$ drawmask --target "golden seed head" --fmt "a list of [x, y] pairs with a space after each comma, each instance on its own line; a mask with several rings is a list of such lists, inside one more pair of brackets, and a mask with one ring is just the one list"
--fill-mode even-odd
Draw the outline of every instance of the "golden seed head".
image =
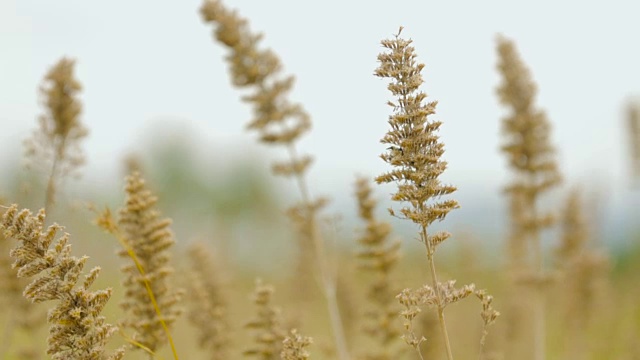
[[32, 302], [57, 301], [56, 305], [50, 309], [47, 318], [50, 324], [47, 353], [54, 359], [86, 360], [91, 359], [120, 359], [124, 353], [119, 350], [109, 356], [105, 353], [105, 347], [110, 336], [117, 331], [117, 328], [105, 322], [105, 317], [100, 315], [111, 295], [111, 289], [92, 291], [88, 288], [98, 275], [99, 268], [93, 268], [85, 278], [85, 282], [77, 285], [88, 257], [77, 258], [71, 255], [68, 233], [57, 238], [57, 232], [63, 228], [54, 224], [45, 229], [45, 214], [42, 210], [34, 217], [30, 211], [25, 209], [19, 212], [16, 205], [12, 205], [5, 213], [0, 226], [8, 237], [18, 241], [18, 245], [10, 253], [15, 260], [13, 266], [18, 269], [18, 277], [35, 278], [24, 290], [24, 296]]
[[[154, 351], [166, 343], [167, 335], [144, 282], [147, 281], [154, 295], [165, 324], [170, 327], [182, 313], [182, 309], [179, 305], [182, 295], [182, 290], [176, 290], [169, 280], [174, 270], [170, 263], [171, 255], [169, 250], [174, 244], [173, 233], [169, 227], [171, 223], [170, 219], [162, 218], [160, 212], [156, 209], [157, 197], [149, 191], [139, 173], [135, 173], [127, 178], [125, 206], [119, 212], [118, 226], [130, 249], [135, 255], [145, 274], [142, 275], [136, 265], [131, 262], [121, 268], [124, 274], [125, 297], [121, 304], [127, 315], [121, 324], [136, 331], [134, 339]], [[121, 250], [120, 255], [130, 261], [131, 257], [127, 250]]]
[[400, 209], [401, 216], [414, 222], [425, 228], [435, 221], [444, 219], [448, 212], [458, 207], [457, 201], [451, 200], [430, 202], [441, 196], [451, 194], [457, 189], [453, 186], [441, 184], [438, 178], [446, 170], [447, 163], [441, 159], [444, 152], [444, 146], [439, 140], [437, 133], [442, 123], [438, 121], [432, 121], [428, 117], [435, 113], [436, 102], [425, 103], [427, 95], [419, 89], [423, 82], [421, 72], [425, 65], [417, 62], [415, 50], [411, 41], [400, 38], [398, 33], [394, 39], [382, 40], [382, 46], [388, 51], [378, 55], [379, 66], [374, 74], [379, 77], [392, 79], [388, 88], [396, 98], [395, 102], [390, 102], [393, 112], [388, 121], [391, 128], [381, 140], [383, 144], [389, 145], [386, 152], [381, 155], [382, 159], [393, 167], [393, 170], [375, 178], [378, 183], [398, 182], [398, 191], [392, 196], [392, 200], [407, 203], [411, 205]]

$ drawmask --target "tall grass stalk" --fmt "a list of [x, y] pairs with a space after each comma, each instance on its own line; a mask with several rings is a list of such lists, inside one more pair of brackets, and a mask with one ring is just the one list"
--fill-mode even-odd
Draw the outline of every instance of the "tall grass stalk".
[[[257, 131], [262, 142], [266, 144], [284, 146], [290, 159], [273, 165], [274, 174], [293, 177], [297, 185], [300, 196], [300, 203], [288, 212], [298, 228], [302, 240], [300, 248], [299, 271], [304, 272], [314, 257], [319, 286], [325, 298], [334, 340], [339, 359], [344, 360], [350, 359], [336, 294], [336, 280], [330, 269], [325, 248], [326, 244], [319, 228], [318, 212], [323, 206], [326, 200], [312, 198], [306, 179], [306, 173], [312, 162], [312, 157], [298, 154], [296, 143], [311, 127], [310, 117], [300, 104], [291, 103], [288, 99], [288, 93], [293, 85], [294, 77], [279, 75], [282, 66], [278, 57], [270, 50], [259, 49], [258, 43], [263, 36], [251, 32], [245, 19], [240, 18], [237, 13], [229, 10], [218, 0], [206, 0], [200, 10], [205, 21], [215, 24], [214, 36], [217, 40], [229, 48], [230, 52], [226, 59], [230, 66], [231, 78], [235, 86], [251, 89], [252, 93], [242, 98], [253, 106], [254, 119], [249, 123], [248, 128]], [[312, 254], [308, 254], [309, 245], [312, 249]]]
[[[403, 207], [399, 216], [413, 222], [419, 226], [420, 241], [425, 245], [427, 259], [439, 323], [448, 359], [453, 359], [450, 341], [445, 318], [444, 309], [446, 305], [444, 289], [439, 282], [434, 259], [436, 247], [451, 235], [446, 232], [428, 235], [427, 227], [435, 221], [444, 219], [448, 212], [458, 207], [456, 200], [428, 203], [431, 200], [454, 192], [456, 187], [440, 184], [438, 178], [446, 168], [446, 163], [439, 158], [444, 152], [444, 145], [438, 141], [437, 132], [442, 122], [428, 120], [428, 116], [435, 113], [436, 102], [422, 103], [428, 95], [418, 90], [423, 82], [421, 71], [425, 65], [417, 63], [415, 50], [411, 45], [412, 41], [400, 38], [401, 29], [393, 39], [383, 40], [380, 44], [389, 51], [378, 55], [379, 66], [375, 71], [375, 76], [393, 79], [388, 88], [396, 98], [396, 102], [388, 102], [394, 111], [389, 118], [390, 129], [380, 142], [391, 146], [380, 156], [383, 160], [393, 166], [394, 170], [377, 177], [377, 183], [398, 183], [398, 191], [392, 196], [392, 200], [409, 203], [411, 207]], [[393, 216], [394, 211], [390, 209]]]
[[[524, 285], [531, 293], [533, 302], [531, 310], [533, 335], [533, 359], [542, 360], [546, 357], [545, 330], [545, 293], [550, 279], [545, 269], [541, 235], [542, 231], [552, 226], [555, 219], [553, 213], [542, 211], [539, 207], [541, 196], [561, 182], [561, 177], [555, 159], [555, 150], [550, 142], [551, 125], [544, 112], [536, 107], [535, 100], [537, 89], [528, 69], [521, 59], [513, 42], [501, 36], [497, 39], [498, 69], [502, 76], [502, 81], [497, 89], [500, 102], [509, 110], [502, 123], [505, 142], [501, 150], [506, 154], [515, 179], [505, 188], [511, 199], [514, 213], [518, 214], [517, 218], [513, 217], [511, 241], [516, 242], [509, 247], [519, 249], [514, 253], [524, 257], [516, 261], [526, 265], [512, 269], [516, 287]], [[532, 255], [526, 258], [527, 253]]]
[[[144, 268], [133, 249], [129, 244], [128, 241], [121, 232], [109, 209], [105, 209], [105, 210], [96, 221], [98, 225], [114, 236], [134, 263], [136, 268], [141, 276], [148, 296], [151, 302], [157, 316], [167, 337], [172, 353], [174, 360], [179, 360], [179, 358], [173, 337], [165, 320], [149, 281]], [[149, 353], [151, 357], [155, 356], [155, 352], [137, 341], [133, 340], [131, 343]]]

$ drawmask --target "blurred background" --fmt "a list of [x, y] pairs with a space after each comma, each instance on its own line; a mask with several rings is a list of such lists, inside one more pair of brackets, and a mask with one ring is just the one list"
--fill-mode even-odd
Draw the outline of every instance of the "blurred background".
[[[462, 206], [437, 227], [454, 232], [454, 240], [442, 247], [445, 252], [457, 254], [443, 268], [460, 280], [476, 279], [481, 268], [488, 287], [499, 270], [508, 227], [507, 202], [501, 191], [511, 178], [500, 150], [502, 110], [494, 93], [499, 80], [496, 68], [495, 38], [498, 33], [514, 40], [538, 85], [537, 105], [545, 110], [553, 126], [552, 135], [565, 184], [545, 199], [547, 207], [560, 209], [570, 188], [578, 185], [584, 191], [592, 241], [610, 250], [612, 267], [620, 276], [614, 285], [623, 291], [629, 275], [630, 249], [639, 249], [640, 188], [632, 175], [631, 145], [626, 116], [628, 104], [640, 102], [640, 52], [638, 45], [640, 3], [628, 1], [561, 2], [546, 0], [528, 4], [500, 1], [473, 2], [359, 1], [227, 0], [226, 4], [248, 19], [252, 30], [264, 32], [263, 45], [271, 48], [282, 58], [285, 73], [297, 76], [292, 100], [301, 102], [311, 115], [314, 129], [299, 145], [316, 159], [308, 178], [314, 194], [331, 198], [326, 216], [335, 231], [336, 247], [354, 248], [356, 231], [361, 230], [353, 194], [356, 174], [373, 178], [389, 168], [378, 156], [386, 147], [378, 142], [387, 130], [389, 92], [385, 81], [373, 76], [381, 39], [393, 36], [402, 24], [404, 35], [413, 39], [420, 61], [425, 63], [423, 90], [438, 103], [435, 119], [442, 121], [441, 134], [449, 167], [442, 179], [459, 187], [454, 197]], [[205, 239], [219, 252], [221, 264], [234, 264], [235, 273], [227, 269], [227, 284], [241, 278], [233, 296], [245, 299], [256, 274], [286, 274], [290, 269], [292, 233], [283, 211], [298, 199], [289, 181], [270, 174], [271, 162], [286, 155], [277, 148], [263, 147], [245, 128], [251, 110], [239, 99], [244, 93], [231, 86], [224, 57], [227, 51], [212, 40], [210, 27], [203, 24], [198, 13], [200, 0], [156, 1], [0, 0], [0, 195], [35, 209], [43, 205], [44, 189], [40, 174], [23, 169], [23, 142], [37, 126], [37, 118], [43, 111], [38, 89], [47, 70], [64, 55], [77, 60], [76, 76], [82, 83], [83, 120], [91, 135], [82, 143], [88, 159], [79, 179], [67, 179], [51, 218], [62, 221], [76, 238], [73, 251], [97, 257], [100, 264], [118, 263], [115, 241], [90, 224], [94, 215], [86, 206], [118, 208], [123, 202], [123, 178], [132, 163], [140, 167], [160, 199], [160, 209], [172, 219], [180, 252], [187, 243]], [[403, 274], [410, 278], [421, 278], [425, 269], [410, 271], [422, 256], [412, 225], [389, 218], [397, 236], [407, 244]], [[382, 216], [394, 187], [375, 187]], [[117, 283], [117, 274], [112, 268], [101, 284]], [[557, 234], [546, 237], [547, 246], [555, 246]], [[488, 256], [471, 261], [477, 248]]]
[[[392, 6], [383, 1], [355, 2], [327, 1], [315, 4], [281, 0], [262, 2], [236, 0], [228, 3], [250, 21], [252, 29], [265, 32], [264, 45], [275, 49], [285, 65], [285, 72], [295, 74], [297, 81], [292, 96], [308, 108], [315, 128], [300, 146], [316, 158], [309, 182], [316, 193], [332, 198], [330, 210], [351, 226], [355, 213], [352, 189], [355, 174], [374, 177], [387, 169], [377, 155], [385, 149], [378, 141], [387, 130], [386, 82], [373, 76], [380, 39], [393, 35], [402, 24], [405, 35], [414, 39], [420, 60], [426, 63], [424, 91], [439, 102], [435, 118], [444, 122], [441, 132], [449, 165], [443, 180], [459, 186], [456, 196], [462, 207], [447, 218], [447, 226], [470, 228], [490, 245], [498, 245], [505, 232], [505, 203], [500, 191], [510, 178], [504, 158], [499, 152], [501, 110], [496, 100], [495, 37], [500, 33], [515, 40], [539, 87], [538, 105], [545, 109], [553, 126], [553, 139], [567, 188], [578, 185], [586, 191], [596, 229], [606, 236], [599, 240], [617, 252], [628, 245], [625, 235], [634, 230], [640, 203], [639, 191], [633, 191], [624, 105], [640, 96], [640, 52], [635, 45], [640, 28], [637, 18], [640, 4], [624, 1], [581, 3], [542, 1], [529, 5], [500, 1], [432, 4], [398, 1]], [[90, 193], [107, 202], [121, 189], [125, 160], [133, 155], [149, 170], [165, 202], [200, 207], [203, 214], [214, 208], [221, 214], [245, 217], [244, 206], [255, 201], [254, 192], [276, 209], [296, 199], [288, 196], [288, 182], [268, 174], [271, 161], [282, 156], [278, 149], [265, 148], [243, 129], [251, 113], [240, 100], [241, 92], [230, 86], [222, 48], [212, 42], [210, 29], [200, 21], [197, 0], [176, 2], [116, 1], [101, 3], [66, 0], [55, 2], [0, 0], [0, 107], [2, 188], [8, 193], [21, 175], [22, 142], [36, 127], [36, 118], [42, 111], [37, 90], [45, 71], [63, 55], [77, 59], [77, 75], [84, 87], [81, 98], [85, 105], [82, 119], [91, 132], [84, 144], [88, 160], [81, 179], [71, 181], [71, 192]], [[378, 188], [384, 202], [392, 188]], [[248, 194], [239, 199], [228, 194]]]

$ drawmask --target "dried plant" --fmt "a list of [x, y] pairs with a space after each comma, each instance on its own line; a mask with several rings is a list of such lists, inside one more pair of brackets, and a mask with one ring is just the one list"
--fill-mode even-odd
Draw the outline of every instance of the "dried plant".
[[555, 257], [558, 268], [563, 269], [570, 267], [573, 261], [582, 255], [588, 241], [588, 234], [587, 221], [582, 206], [581, 192], [575, 187], [567, 198], [565, 207], [562, 212], [561, 222], [560, 222], [562, 233], [559, 246], [555, 249]]
[[[0, 292], [3, 308], [8, 310], [6, 313], [7, 317], [1, 340], [0, 349], [0, 356], [6, 356], [11, 353], [11, 346], [14, 342], [14, 333], [16, 330], [22, 333], [31, 334], [35, 332], [45, 324], [46, 318], [46, 313], [23, 297], [22, 292], [29, 284], [31, 280], [27, 278], [21, 278], [17, 276], [17, 269], [12, 267], [13, 260], [10, 255], [12, 245], [8, 239], [0, 232]], [[28, 345], [15, 350], [21, 359], [39, 359], [40, 357], [37, 351], [37, 346], [34, 338]], [[0, 200], [0, 204], [5, 203]]]
[[190, 247], [188, 253], [191, 266], [191, 276], [188, 283], [190, 303], [188, 314], [188, 318], [198, 332], [198, 342], [200, 347], [207, 350], [210, 359], [216, 360], [228, 359], [228, 349], [230, 345], [227, 303], [224, 294], [223, 286], [219, 282], [213, 256], [208, 248], [202, 243], [196, 243]]
[[496, 320], [500, 313], [494, 309], [492, 304], [493, 298], [491, 295], [487, 294], [486, 290], [475, 290], [474, 293], [476, 297], [480, 300], [482, 307], [481, 318], [483, 322], [483, 326], [482, 335], [480, 342], [480, 348], [479, 359], [482, 359], [484, 354], [483, 353], [488, 332], [488, 327], [493, 324], [494, 324]]
[[110, 355], [105, 354], [105, 347], [108, 340], [117, 328], [105, 322], [105, 318], [100, 314], [111, 295], [111, 289], [92, 291], [88, 289], [98, 276], [101, 268], [95, 267], [88, 273], [82, 283], [77, 285], [88, 257], [77, 258], [71, 255], [71, 247], [68, 234], [57, 236], [62, 227], [54, 224], [45, 229], [45, 211], [41, 210], [35, 217], [26, 209], [19, 211], [17, 205], [12, 205], [3, 215], [2, 226], [6, 237], [18, 240], [18, 245], [11, 252], [11, 256], [15, 258], [14, 267], [18, 269], [18, 276], [27, 278], [36, 277], [24, 290], [24, 297], [35, 303], [57, 300], [56, 305], [50, 309], [47, 318], [50, 325], [47, 352], [53, 359], [66, 360], [82, 360], [121, 359], [125, 352], [121, 349]]
[[365, 222], [366, 226], [362, 234], [358, 239], [360, 249], [357, 255], [360, 260], [360, 267], [374, 278], [368, 286], [367, 297], [371, 304], [365, 312], [365, 316], [368, 321], [363, 327], [364, 332], [376, 341], [379, 347], [369, 350], [363, 355], [363, 359], [375, 359], [379, 360], [396, 358], [399, 352], [392, 346], [401, 335], [394, 325], [397, 318], [398, 310], [393, 299], [396, 293], [391, 276], [392, 270], [396, 267], [399, 257], [400, 242], [389, 239], [391, 228], [389, 223], [378, 220], [374, 214], [376, 202], [371, 195], [372, 191], [369, 180], [365, 178], [359, 178], [356, 182], [356, 195], [360, 218]]
[[588, 247], [589, 239], [589, 230], [588, 223], [584, 214], [583, 205], [580, 191], [576, 188], [571, 191], [568, 197], [561, 216], [562, 233], [561, 242], [555, 251], [557, 266], [562, 276], [560, 293], [564, 301], [563, 313], [564, 311], [565, 336], [564, 340], [567, 357], [583, 358], [587, 357], [589, 345], [583, 340], [587, 338], [587, 331], [593, 320], [593, 314], [600, 311], [603, 297], [606, 292], [606, 276], [608, 272], [609, 262], [603, 252]]
[[306, 349], [310, 345], [313, 343], [312, 338], [299, 335], [296, 329], [292, 329], [283, 341], [282, 345], [283, 349], [281, 353], [281, 359], [286, 360], [305, 360], [310, 358], [310, 355]]
[[[459, 289], [454, 287], [455, 281], [439, 282], [434, 259], [437, 246], [449, 238], [450, 234], [444, 231], [429, 235], [428, 228], [433, 222], [443, 220], [450, 211], [458, 207], [456, 200], [438, 200], [441, 196], [451, 194], [457, 189], [453, 186], [441, 184], [439, 178], [448, 164], [440, 158], [444, 152], [444, 145], [440, 142], [437, 133], [442, 123], [427, 118], [435, 112], [436, 102], [424, 103], [427, 95], [419, 89], [423, 82], [421, 72], [425, 65], [416, 62], [417, 56], [411, 40], [402, 39], [400, 35], [402, 27], [398, 33], [393, 39], [382, 40], [381, 44], [387, 51], [378, 55], [379, 66], [374, 73], [377, 77], [393, 79], [388, 88], [396, 98], [396, 102], [387, 102], [393, 109], [393, 113], [389, 118], [390, 129], [380, 142], [391, 146], [380, 157], [393, 167], [393, 170], [377, 177], [376, 183], [397, 183], [399, 189], [392, 196], [392, 200], [410, 204], [401, 208], [398, 217], [412, 221], [419, 227], [419, 239], [425, 245], [432, 283], [416, 290], [405, 289], [397, 298], [406, 309], [402, 312], [407, 333], [404, 337], [405, 341], [415, 349], [421, 358], [420, 345], [424, 339], [413, 332], [413, 320], [420, 312], [419, 305], [427, 305], [436, 309], [448, 359], [453, 359], [444, 313], [446, 306], [474, 293], [474, 285], [466, 285]], [[395, 210], [389, 209], [390, 213], [396, 217]]]
[[[127, 177], [125, 206], [119, 212], [118, 226], [127, 246], [118, 253], [131, 262], [121, 268], [124, 275], [125, 297], [121, 305], [126, 315], [121, 325], [135, 330], [134, 340], [154, 352], [170, 339], [168, 330], [183, 311], [179, 304], [182, 294], [182, 290], [177, 290], [171, 285], [169, 276], [173, 273], [169, 248], [175, 243], [170, 227], [171, 219], [163, 219], [156, 207], [157, 199], [146, 186], [138, 172]], [[135, 261], [130, 253], [135, 254]], [[153, 293], [153, 300], [149, 297]]]
[[263, 360], [274, 360], [278, 358], [283, 349], [283, 342], [286, 337], [286, 334], [282, 327], [281, 310], [272, 304], [272, 297], [275, 290], [272, 286], [263, 283], [259, 278], [256, 282], [255, 290], [253, 294], [253, 301], [257, 307], [257, 316], [252, 320], [246, 324], [246, 328], [253, 330], [255, 334], [253, 347], [245, 351], [243, 355], [250, 356], [254, 356]]
[[67, 58], [63, 58], [50, 69], [45, 78], [40, 90], [46, 112], [39, 119], [39, 127], [25, 143], [27, 157], [32, 162], [40, 164], [42, 168], [49, 171], [45, 197], [45, 211], [50, 209], [54, 202], [58, 182], [65, 176], [72, 174], [78, 167], [84, 163], [84, 156], [79, 142], [88, 135], [88, 131], [82, 124], [79, 118], [82, 111], [82, 105], [78, 98], [78, 94], [82, 87], [73, 75], [75, 61]]
[[246, 20], [241, 18], [236, 12], [228, 10], [219, 0], [206, 0], [200, 10], [204, 21], [215, 24], [214, 37], [231, 51], [226, 59], [230, 66], [230, 73], [233, 84], [238, 87], [251, 89], [251, 93], [243, 97], [244, 101], [252, 105], [254, 117], [247, 127], [259, 133], [260, 141], [267, 144], [284, 146], [289, 155], [289, 159], [272, 165], [275, 174], [294, 178], [302, 200], [288, 211], [299, 232], [299, 252], [297, 273], [300, 279], [299, 286], [303, 288], [308, 282], [309, 269], [316, 269], [318, 281], [326, 299], [336, 347], [340, 360], [346, 360], [350, 358], [345, 339], [345, 335], [336, 295], [336, 284], [335, 275], [331, 271], [318, 221], [318, 213], [326, 203], [326, 199], [312, 197], [305, 176], [313, 160], [309, 155], [299, 155], [296, 143], [311, 127], [310, 117], [301, 105], [288, 101], [288, 93], [293, 88], [294, 76], [282, 76], [280, 73], [282, 66], [277, 56], [270, 50], [261, 49], [258, 45], [263, 35], [251, 33]]
[[[554, 157], [556, 152], [550, 143], [550, 124], [544, 112], [535, 107], [536, 86], [531, 78], [530, 72], [520, 58], [513, 42], [499, 36], [497, 48], [499, 58], [498, 69], [503, 79], [497, 90], [500, 101], [510, 112], [503, 118], [502, 126], [505, 140], [502, 150], [507, 156], [514, 175], [513, 182], [505, 189], [511, 197], [512, 227], [511, 242], [518, 242], [509, 246], [511, 250], [510, 256], [513, 264], [526, 264], [526, 267], [512, 267], [511, 271], [518, 271], [514, 277], [531, 285], [546, 283], [548, 275], [544, 270], [543, 250], [540, 237], [543, 230], [551, 226], [554, 219], [552, 213], [546, 213], [539, 208], [540, 197], [547, 191], [560, 183], [561, 179]], [[533, 322], [534, 359], [540, 360], [545, 358], [544, 291], [540, 286], [533, 286], [533, 307], [531, 311]], [[523, 258], [526, 253], [532, 256]]]

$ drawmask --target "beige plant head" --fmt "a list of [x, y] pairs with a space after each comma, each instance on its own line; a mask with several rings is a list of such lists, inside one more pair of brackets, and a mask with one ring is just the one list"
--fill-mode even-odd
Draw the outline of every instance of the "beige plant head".
[[523, 193], [528, 197], [534, 197], [538, 194], [560, 183], [561, 178], [555, 159], [555, 150], [551, 144], [550, 139], [551, 126], [544, 112], [536, 108], [535, 104], [536, 86], [531, 77], [530, 71], [521, 60], [513, 42], [500, 36], [497, 41], [497, 49], [499, 57], [498, 69], [502, 76], [502, 81], [497, 90], [500, 103], [508, 109], [508, 113], [503, 119], [502, 130], [506, 140], [501, 150], [508, 156], [510, 166], [518, 176], [507, 190]]
[[105, 322], [105, 317], [100, 314], [111, 296], [111, 289], [94, 291], [88, 290], [97, 278], [100, 271], [100, 267], [94, 267], [81, 281], [84, 266], [88, 258], [86, 256], [79, 258], [71, 255], [71, 247], [68, 233], [58, 237], [58, 232], [62, 230], [61, 226], [54, 224], [45, 229], [45, 213], [43, 209], [35, 216], [27, 209], [19, 211], [17, 205], [12, 205], [4, 214], [1, 226], [7, 237], [19, 242], [10, 255], [15, 258], [14, 267], [18, 269], [18, 277], [35, 278], [24, 290], [24, 297], [35, 303], [50, 301], [56, 301], [55, 307], [51, 308], [47, 317], [50, 326], [47, 353], [57, 360], [93, 360], [120, 359], [125, 355], [121, 349], [111, 355], [107, 354], [106, 347], [108, 339], [117, 331], [116, 327]]
[[[8, 311], [5, 312], [6, 322], [3, 336], [5, 340], [1, 342], [0, 353], [10, 357], [12, 352], [16, 352], [20, 359], [33, 360], [40, 359], [41, 348], [37, 344], [37, 339], [32, 337], [30, 341], [25, 343], [13, 340], [15, 332], [29, 334], [38, 331], [46, 322], [46, 311], [24, 298], [23, 291], [32, 280], [28, 278], [21, 278], [17, 276], [18, 269], [12, 266], [13, 260], [10, 255], [13, 244], [0, 230], [0, 296], [1, 306]], [[0, 198], [0, 218], [4, 213], [4, 200]]]
[[293, 87], [295, 77], [288, 75], [282, 75], [282, 64], [277, 55], [269, 49], [264, 49], [259, 45], [263, 35], [252, 32], [246, 19], [242, 18], [236, 11], [230, 10], [221, 0], [205, 0], [200, 10], [203, 20], [214, 25], [214, 38], [229, 50], [226, 60], [229, 65], [230, 76], [234, 86], [251, 91], [242, 99], [252, 106], [253, 117], [247, 126], [249, 130], [256, 131], [263, 143], [283, 146], [287, 151], [289, 156], [287, 160], [278, 161], [271, 166], [275, 174], [295, 179], [301, 195], [301, 201], [287, 211], [298, 233], [298, 256], [295, 280], [301, 288], [313, 283], [313, 269], [318, 268], [317, 263], [319, 248], [322, 244], [317, 223], [318, 214], [327, 202], [324, 198], [314, 199], [309, 190], [305, 177], [313, 161], [311, 156], [298, 153], [296, 146], [301, 137], [311, 129], [311, 119], [302, 105], [289, 101], [289, 94]]
[[312, 338], [300, 335], [296, 329], [292, 329], [283, 341], [283, 349], [281, 353], [281, 359], [286, 360], [305, 360], [310, 358], [310, 355], [306, 348], [313, 343]]
[[[555, 218], [553, 212], [540, 209], [540, 197], [561, 182], [561, 176], [555, 158], [555, 150], [550, 141], [551, 126], [544, 111], [537, 108], [535, 103], [536, 87], [529, 70], [521, 59], [513, 42], [499, 35], [497, 42], [498, 63], [497, 67], [502, 79], [497, 89], [497, 93], [501, 104], [508, 110], [502, 121], [502, 130], [505, 141], [501, 148], [507, 157], [509, 166], [513, 173], [513, 180], [506, 188], [510, 203], [511, 228], [509, 238], [509, 250], [510, 274], [514, 280], [514, 286], [525, 286], [530, 293], [531, 305], [527, 310], [523, 297], [524, 289], [513, 289], [509, 307], [511, 310], [509, 318], [510, 335], [514, 334], [520, 337], [509, 342], [515, 344], [531, 339], [534, 360], [544, 360], [546, 350], [544, 309], [545, 305], [544, 292], [551, 278], [545, 271], [541, 232], [553, 225]], [[533, 331], [533, 336], [523, 337], [521, 329], [529, 323]], [[521, 322], [519, 318], [524, 313], [531, 314], [529, 322]]]
[[215, 259], [208, 247], [203, 243], [196, 243], [191, 245], [188, 252], [191, 268], [191, 275], [187, 285], [189, 290], [187, 294], [189, 299], [188, 318], [198, 332], [198, 343], [200, 347], [206, 350], [211, 360], [221, 360], [228, 359], [230, 343], [227, 303], [224, 287], [220, 282], [219, 275], [219, 270], [215, 265]]
[[46, 208], [53, 204], [56, 184], [63, 177], [74, 173], [84, 162], [84, 156], [79, 142], [88, 135], [88, 131], [80, 121], [82, 105], [78, 97], [82, 87], [74, 76], [75, 60], [63, 58], [52, 67], [47, 74], [40, 89], [45, 113], [39, 117], [39, 128], [33, 132], [32, 137], [25, 141], [27, 159], [32, 163], [37, 163], [42, 170], [49, 173], [46, 200]]
[[244, 356], [254, 357], [264, 360], [274, 360], [278, 359], [282, 351], [282, 343], [286, 336], [286, 334], [282, 327], [281, 310], [273, 305], [272, 297], [275, 290], [273, 286], [265, 284], [258, 278], [253, 295], [253, 301], [257, 308], [257, 315], [244, 326], [254, 333], [254, 343], [248, 350], [244, 351]]
[[[226, 58], [230, 66], [230, 73], [233, 84], [238, 87], [251, 89], [251, 93], [243, 97], [244, 101], [252, 105], [253, 117], [247, 128], [258, 132], [262, 143], [277, 144], [288, 147], [290, 152], [296, 152], [292, 145], [312, 127], [310, 117], [300, 104], [290, 102], [288, 97], [294, 82], [294, 76], [284, 76], [280, 74], [282, 67], [280, 60], [272, 50], [261, 49], [259, 44], [263, 34], [252, 33], [246, 20], [242, 18], [234, 11], [229, 10], [220, 0], [205, 0], [200, 11], [204, 21], [215, 24], [214, 36], [218, 41], [226, 46], [230, 51]], [[273, 168], [275, 173], [286, 176], [299, 176], [305, 173], [312, 161], [311, 156], [292, 154], [288, 161], [276, 163]]]
[[398, 264], [399, 256], [400, 242], [389, 239], [391, 225], [378, 219], [374, 214], [376, 202], [372, 195], [371, 182], [368, 178], [359, 177], [356, 182], [356, 195], [360, 218], [365, 222], [365, 227], [357, 241], [360, 246], [357, 255], [360, 267], [372, 277], [368, 282], [367, 297], [369, 303], [364, 312], [367, 321], [363, 326], [364, 332], [376, 342], [378, 346], [367, 349], [363, 355], [363, 359], [391, 359], [398, 356], [398, 350], [393, 347], [401, 335], [395, 323], [398, 318], [398, 308], [393, 296], [398, 293], [393, 284], [392, 271]]
[[[416, 60], [417, 56], [411, 40], [407, 40], [400, 37], [402, 26], [393, 39], [382, 40], [381, 44], [386, 50], [378, 56], [379, 67], [374, 72], [375, 76], [392, 79], [387, 88], [396, 99], [387, 103], [394, 110], [388, 121], [390, 128], [380, 142], [390, 146], [380, 157], [394, 169], [377, 177], [376, 183], [397, 183], [398, 189], [392, 196], [392, 200], [407, 204], [401, 208], [398, 217], [407, 219], [419, 226], [419, 239], [424, 243], [431, 277], [431, 285], [424, 285], [416, 290], [405, 289], [396, 297], [404, 309], [399, 315], [404, 319], [405, 333], [403, 337], [406, 343], [415, 349], [421, 359], [423, 358], [420, 346], [427, 339], [415, 333], [414, 320], [422, 310], [422, 306], [430, 307], [437, 312], [439, 325], [448, 359], [453, 360], [453, 354], [446, 324], [444, 310], [448, 306], [475, 293], [475, 285], [471, 284], [456, 288], [454, 280], [439, 282], [434, 257], [437, 246], [449, 238], [450, 234], [446, 232], [429, 233], [429, 227], [433, 222], [443, 220], [451, 210], [459, 207], [455, 200], [440, 200], [440, 198], [456, 191], [454, 186], [441, 184], [439, 178], [446, 169], [447, 163], [441, 159], [444, 152], [444, 144], [440, 142], [437, 132], [443, 123], [428, 118], [435, 113], [436, 102], [426, 102], [427, 95], [419, 89], [423, 82], [421, 72], [425, 66]], [[365, 208], [362, 212], [366, 215], [369, 211]], [[394, 211], [390, 209], [391, 214], [395, 215]]]
[[[162, 218], [156, 207], [158, 199], [147, 187], [139, 172], [127, 177], [125, 206], [119, 212], [118, 226], [129, 248], [120, 251], [120, 255], [127, 260], [127, 264], [123, 266], [125, 295], [121, 305], [126, 314], [121, 324], [136, 331], [133, 339], [154, 352], [168, 341], [166, 326], [171, 327], [183, 311], [180, 303], [183, 292], [172, 285], [170, 275], [174, 272], [171, 262], [171, 255], [169, 250], [175, 243], [170, 226], [170, 219]], [[156, 298], [152, 301], [146, 287], [145, 280]], [[136, 255], [137, 263], [133, 262], [129, 249]], [[158, 313], [154, 301], [159, 309], [162, 317]], [[139, 264], [145, 273], [140, 273]]]
[[513, 173], [513, 179], [506, 189], [510, 199], [511, 228], [509, 242], [509, 255], [512, 273], [518, 278], [525, 277], [531, 279], [538, 277], [534, 282], [540, 282], [544, 276], [541, 272], [544, 264], [540, 239], [541, 232], [553, 225], [556, 216], [550, 211], [544, 211], [539, 208], [540, 197], [561, 182], [561, 177], [555, 158], [555, 150], [550, 142], [551, 126], [544, 111], [538, 109], [535, 103], [536, 87], [527, 68], [516, 51], [515, 43], [499, 35], [497, 41], [498, 63], [497, 67], [503, 79], [496, 90], [501, 104], [506, 107], [507, 112], [502, 121], [502, 130], [505, 140], [502, 150], [507, 156], [510, 167]]
[[[388, 118], [390, 129], [380, 142], [389, 146], [386, 152], [380, 156], [394, 169], [376, 178], [377, 183], [398, 183], [398, 191], [392, 195], [392, 200], [409, 204], [400, 209], [401, 216], [425, 228], [437, 220], [443, 220], [450, 211], [458, 207], [458, 203], [454, 200], [437, 201], [442, 196], [450, 194], [456, 190], [455, 186], [443, 185], [438, 178], [446, 169], [447, 163], [440, 158], [444, 152], [444, 146], [439, 140], [437, 133], [442, 123], [427, 118], [434, 113], [437, 102], [425, 102], [427, 95], [418, 89], [423, 83], [421, 72], [425, 65], [417, 62], [415, 50], [411, 40], [402, 39], [399, 32], [394, 39], [383, 40], [381, 44], [388, 51], [378, 55], [379, 66], [375, 71], [375, 76], [392, 79], [387, 89], [396, 97], [395, 102], [388, 102], [394, 113]], [[428, 242], [431, 250], [435, 251], [436, 246], [449, 237], [448, 233], [440, 232], [421, 240]]]

